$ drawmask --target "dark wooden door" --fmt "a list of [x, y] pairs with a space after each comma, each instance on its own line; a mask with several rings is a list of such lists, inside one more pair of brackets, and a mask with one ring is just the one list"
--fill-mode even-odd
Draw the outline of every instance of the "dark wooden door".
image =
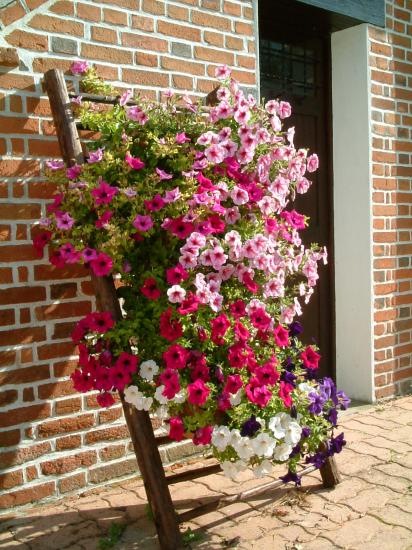
[[[329, 34], [314, 28], [310, 21], [299, 13], [300, 6], [289, 1], [283, 10], [281, 16], [273, 17], [273, 9], [278, 2], [260, 2], [260, 63], [261, 97], [268, 99], [277, 98], [291, 102], [293, 115], [285, 121], [286, 127], [295, 126], [295, 146], [309, 148], [311, 152], [316, 152], [320, 160], [320, 169], [307, 177], [314, 183], [306, 195], [298, 195], [293, 205], [296, 210], [310, 217], [309, 227], [301, 233], [305, 245], [315, 242], [327, 246], [329, 254], [329, 265], [319, 269], [320, 279], [309, 304], [303, 307], [304, 313], [300, 320], [304, 326], [303, 341], [309, 344], [314, 342], [319, 346], [322, 357], [319, 372], [320, 376], [334, 376], [334, 352], [332, 266], [332, 193], [330, 133], [330, 41]], [[297, 27], [299, 20], [304, 27]]]

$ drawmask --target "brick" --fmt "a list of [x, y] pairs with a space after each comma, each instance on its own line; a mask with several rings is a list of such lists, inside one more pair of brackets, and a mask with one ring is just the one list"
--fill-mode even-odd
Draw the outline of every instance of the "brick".
[[15, 314], [14, 310], [10, 309], [11, 310], [0, 310], [0, 326], [14, 325], [15, 321]]
[[20, 447], [14, 451], [0, 452], [0, 468], [8, 468], [12, 466], [23, 464], [27, 462], [32, 461], [47, 453], [51, 452], [51, 447], [49, 442], [42, 442], [42, 443], [24, 447]]
[[127, 426], [123, 425], [119, 425], [99, 430], [91, 431], [85, 434], [85, 443], [90, 444], [97, 443], [103, 441], [109, 441], [119, 439], [125, 439], [129, 437]]
[[216, 46], [221, 47], [223, 47], [224, 37], [221, 33], [219, 33], [211, 31], [207, 31], [205, 30], [203, 34], [203, 38], [206, 43]]
[[34, 16], [28, 23], [29, 27], [41, 30], [61, 34], [67, 34], [74, 36], [82, 37], [84, 33], [84, 27], [82, 23], [70, 21], [66, 17], [65, 19], [47, 16], [47, 15], [40, 14]]
[[126, 46], [133, 47], [139, 49], [148, 50], [152, 50], [156, 52], [166, 52], [168, 49], [168, 45], [167, 41], [160, 39], [137, 34], [126, 33], [122, 33], [122, 44]]
[[31, 402], [35, 401], [35, 397], [33, 388], [24, 388], [23, 391], [23, 401], [26, 402]]
[[114, 445], [107, 447], [104, 448], [99, 451], [99, 455], [100, 459], [106, 462], [108, 461], [117, 459], [125, 455], [125, 448], [124, 444], [120, 445]]
[[229, 65], [234, 65], [234, 57], [233, 53], [217, 50], [210, 48], [205, 48], [201, 46], [195, 46], [195, 59], [201, 59], [205, 61], [211, 61], [215, 63], [226, 63]]
[[236, 34], [239, 34], [248, 36], [252, 36], [253, 34], [253, 25], [249, 23], [245, 23], [240, 21], [236, 21], [235, 24], [235, 30]]
[[224, 13], [235, 16], [240, 16], [241, 14], [241, 6], [237, 3], [224, 1], [223, 8]]
[[173, 75], [172, 78], [172, 84], [173, 88], [176, 88], [182, 90], [186, 90], [190, 92], [193, 90], [193, 78], [192, 78], [188, 76], [177, 75]]
[[20, 441], [20, 432], [19, 428], [14, 430], [4, 431], [0, 432], [0, 448], [17, 445]]
[[116, 31], [109, 29], [105, 27], [101, 27], [93, 26], [91, 29], [91, 37], [93, 41], [109, 43], [114, 45], [117, 44], [117, 35]]
[[128, 17], [127, 13], [121, 11], [108, 9], [104, 9], [103, 14], [104, 21], [115, 25], [121, 25], [123, 26], [128, 25]]
[[11, 235], [11, 226], [9, 225], [1, 224], [0, 227], [0, 241], [10, 241]]
[[8, 67], [13, 68], [19, 66], [19, 59], [18, 54], [16, 49], [7, 47], [0, 47], [0, 67]]
[[191, 75], [204, 76], [205, 72], [205, 68], [204, 64], [186, 61], [183, 64], [182, 61], [167, 57], [161, 57], [161, 64], [162, 68], [171, 71], [177, 71], [187, 73]]
[[20, 287], [10, 288], [0, 290], [0, 305], [13, 304], [34, 302], [41, 301], [45, 300], [46, 296], [46, 291], [44, 287], [31, 287], [24, 286]]
[[4, 407], [15, 402], [18, 398], [18, 394], [17, 390], [8, 390], [0, 392], [0, 407]]
[[192, 22], [199, 25], [217, 29], [225, 31], [231, 31], [231, 24], [230, 20], [224, 17], [220, 17], [214, 14], [207, 13], [194, 10], [192, 13]]
[[67, 477], [58, 481], [58, 485], [59, 491], [63, 494], [69, 492], [74, 491], [86, 486], [86, 475], [82, 472], [71, 476]]
[[107, 61], [112, 63], [127, 64], [132, 64], [133, 60], [132, 52], [122, 50], [118, 48], [111, 48], [99, 46], [88, 44], [82, 44], [81, 49], [81, 55], [86, 58], [93, 60], [98, 60]]
[[69, 322], [65, 323], [58, 323], [54, 325], [54, 329], [52, 337], [53, 340], [57, 339], [61, 340], [62, 339], [67, 339], [72, 336], [71, 335], [75, 327], [76, 323], [77, 322]]
[[[201, 38], [201, 31], [195, 28], [182, 25], [179, 25], [165, 21], [158, 20], [157, 29], [160, 34], [192, 41], [193, 42], [200, 42]], [[194, 18], [196, 12], [194, 12], [192, 17]]]
[[38, 356], [41, 361], [51, 359], [68, 356], [76, 355], [77, 349], [75, 345], [71, 342], [64, 342], [62, 343], [50, 344], [37, 347]]
[[38, 474], [36, 466], [30, 466], [26, 468], [26, 477], [27, 481], [31, 481], [38, 478]]
[[189, 9], [178, 6], [170, 5], [168, 7], [168, 16], [169, 18], [174, 20], [189, 21]]
[[66, 0], [60, 0], [54, 4], [50, 7], [50, 11], [57, 14], [64, 15], [69, 15], [73, 16], [74, 14], [74, 4], [72, 1]]
[[[49, 438], [61, 434], [86, 430], [94, 426], [94, 418], [93, 414], [84, 414], [73, 418], [63, 418], [43, 423], [38, 427], [38, 438]], [[88, 435], [92, 432], [89, 432], [85, 435]]]
[[16, 470], [18, 471], [8, 472], [0, 475], [0, 490], [6, 490], [15, 487], [15, 486], [23, 484], [23, 474], [22, 470]]
[[38, 133], [39, 129], [39, 124], [36, 119], [15, 117], [2, 117], [2, 130], [4, 133], [8, 133], [12, 134], [17, 133]]
[[70, 449], [74, 449], [80, 447], [81, 445], [81, 436], [79, 435], [73, 435], [69, 436], [63, 437], [57, 439], [56, 442], [56, 450], [59, 451]]
[[236, 57], [237, 65], [240, 67], [252, 70], [256, 69], [255, 64], [255, 58], [246, 56], [237, 55]]
[[243, 50], [244, 48], [244, 40], [240, 38], [230, 36], [226, 36], [225, 39], [225, 47], [233, 50]]
[[123, 415], [123, 410], [121, 406], [116, 407], [114, 406], [109, 408], [100, 410], [98, 414], [99, 418], [99, 424], [102, 424], [114, 422], [115, 420], [119, 420]]
[[152, 86], [167, 87], [169, 86], [169, 75], [156, 71], [151, 72], [138, 70], [123, 69], [122, 73], [123, 77], [123, 81], [132, 84]]
[[[56, 401], [55, 406], [55, 415], [66, 415], [81, 411], [82, 406], [82, 402], [80, 397], [77, 397]], [[48, 391], [44, 390], [45, 394], [49, 393], [49, 398], [60, 396], [66, 393], [62, 393], [67, 386], [68, 390], [67, 393], [74, 393], [73, 385], [71, 381], [54, 384], [60, 386], [60, 390], [52, 391]], [[40, 390], [46, 387], [42, 385], [39, 389], [39, 397], [43, 399], [42, 395], [40, 395]], [[66, 384], [63, 388], [62, 384]], [[47, 385], [51, 386], [52, 384]]]
[[27, 184], [28, 192], [28, 197], [36, 199], [51, 199], [53, 195], [57, 190], [58, 186], [54, 183], [50, 182], [30, 182]]
[[0, 351], [0, 365], [1, 367], [6, 366], [13, 365], [15, 361], [16, 357], [16, 353], [13, 351]]
[[164, 2], [156, 0], [142, 0], [142, 7], [143, 11], [151, 13], [157, 15], [164, 15], [165, 13], [165, 7]]
[[25, 0], [25, 2], [27, 6], [30, 10], [34, 10], [35, 9], [47, 1], [48, 0]]
[[19, 266], [18, 269], [19, 282], [27, 282], [28, 280], [28, 271], [27, 267], [23, 266]]
[[31, 328], [14, 329], [13, 331], [0, 332], [0, 346], [6, 346], [24, 344], [28, 344], [34, 342], [40, 342], [46, 340], [46, 332], [44, 327], [33, 327]]
[[50, 305], [37, 307], [35, 310], [36, 318], [41, 321], [42, 320], [46, 320], [70, 317], [78, 317], [83, 316], [91, 312], [91, 303], [88, 301], [83, 301], [81, 302], [74, 302], [59, 304], [52, 304]]
[[9, 509], [21, 505], [40, 500], [53, 495], [55, 491], [55, 482], [50, 482], [36, 485], [17, 491], [7, 493], [0, 496], [0, 508], [5, 509]]
[[2, 22], [4, 26], [7, 26], [21, 18], [26, 14], [26, 12], [22, 5], [20, 1], [19, 1], [5, 8], [1, 11], [0, 16]]
[[39, 162], [32, 160], [15, 160], [3, 159], [0, 164], [0, 177], [9, 177], [30, 176], [34, 176], [38, 175], [39, 171]]
[[94, 484], [103, 482], [116, 477], [120, 477], [137, 472], [137, 468], [136, 459], [129, 459], [124, 461], [115, 463], [105, 466], [99, 467], [89, 471], [89, 481]]
[[90, 276], [90, 272], [82, 266], [72, 265], [61, 268], [57, 268], [52, 265], [34, 265], [34, 277], [36, 281], [46, 281], [50, 280], [53, 281], [57, 279], [66, 279], [71, 280], [76, 278]]
[[[85, 4], [81, 3], [77, 3], [77, 17], [85, 20], [97, 22], [101, 20], [101, 9], [95, 6]], [[111, 11], [110, 9], [106, 11]]]
[[153, 54], [146, 53], [140, 52], [136, 52], [135, 55], [135, 64], [138, 66], [142, 66], [157, 67], [158, 65], [158, 56]]
[[50, 286], [50, 295], [52, 300], [60, 300], [65, 299], [72, 298], [76, 297], [77, 293], [77, 283], [60, 283]]
[[148, 32], [153, 32], [154, 30], [154, 21], [152, 18], [139, 15], [132, 15], [132, 23], [131, 27], [134, 28]]
[[171, 45], [171, 53], [176, 56], [180, 57], [191, 58], [192, 56], [192, 50], [191, 45], [177, 42], [172, 42]]
[[78, 51], [77, 41], [66, 38], [52, 36], [51, 39], [51, 47], [53, 52], [58, 53], [62, 53], [66, 54], [77, 55]]
[[14, 409], [11, 415], [9, 411], [7, 412], [0, 413], [0, 427], [4, 427], [13, 426], [17, 425], [21, 423], [30, 422], [41, 419], [49, 417], [51, 413], [51, 407], [49, 403], [45, 403], [47, 404], [34, 405], [27, 407], [23, 407], [18, 409]]
[[220, 11], [220, 0], [200, 0], [200, 4], [201, 8], [207, 9], [209, 10]]
[[87, 451], [74, 455], [68, 456], [45, 462], [40, 465], [41, 471], [44, 475], [59, 475], [71, 472], [81, 467], [88, 467], [96, 463], [97, 457], [95, 451]]
[[[76, 391], [71, 380], [60, 382], [54, 382], [47, 384], [42, 385], [38, 387], [38, 394], [40, 399], [51, 399], [55, 398], [69, 395], [73, 395]], [[63, 404], [59, 405], [56, 403], [56, 410], [63, 407]], [[63, 402], [58, 402], [59, 403]]]

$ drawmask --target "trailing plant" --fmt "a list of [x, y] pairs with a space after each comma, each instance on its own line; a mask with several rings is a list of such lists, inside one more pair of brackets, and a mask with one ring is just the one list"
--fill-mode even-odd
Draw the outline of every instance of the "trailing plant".
[[[49, 178], [61, 186], [40, 223], [44, 230], [34, 240], [39, 253], [48, 245], [50, 262], [57, 266], [81, 263], [99, 277], [114, 275], [120, 279], [118, 291], [124, 318], [116, 323], [108, 312], [94, 312], [79, 321], [71, 337], [79, 346], [79, 365], [72, 378], [77, 391], [98, 391], [97, 402], [105, 408], [115, 403], [114, 392], [123, 392], [127, 402], [166, 421], [171, 439], [191, 437], [196, 445], [211, 445], [225, 473], [233, 477], [250, 465], [258, 478], [270, 472], [274, 463], [287, 463], [289, 468], [284, 480], [300, 482], [296, 467], [303, 458], [318, 465], [344, 445], [343, 434], [336, 436], [337, 410], [347, 408], [348, 400], [329, 378], [315, 379], [320, 357], [316, 345], [307, 346], [300, 341], [302, 304], [309, 302], [318, 278], [318, 262], [327, 260], [326, 250], [315, 244], [305, 248], [301, 238], [309, 219], [292, 207], [296, 195], [306, 193], [312, 184], [307, 177], [319, 167], [317, 155], [294, 147], [294, 128], [284, 129], [282, 125], [292, 112], [288, 102], [272, 100], [260, 105], [251, 94], [246, 97], [226, 66], [217, 68], [217, 104], [206, 112], [189, 98], [166, 91], [163, 103], [155, 103], [126, 90], [112, 108], [100, 112], [90, 103], [75, 100], [73, 106], [84, 127], [101, 133], [83, 165], [64, 166], [61, 161], [48, 161]], [[92, 93], [115, 94], [86, 62], [75, 62], [74, 73], [82, 75], [83, 90]], [[320, 453], [320, 443], [327, 443]]]

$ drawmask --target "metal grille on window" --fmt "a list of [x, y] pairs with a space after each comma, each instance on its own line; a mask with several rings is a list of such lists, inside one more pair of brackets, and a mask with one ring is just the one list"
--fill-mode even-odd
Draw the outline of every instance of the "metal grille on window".
[[316, 58], [315, 51], [305, 46], [306, 47], [262, 39], [260, 42], [260, 53], [262, 94], [265, 98], [274, 97], [280, 97], [284, 98], [292, 96], [296, 98], [312, 97], [316, 95]]

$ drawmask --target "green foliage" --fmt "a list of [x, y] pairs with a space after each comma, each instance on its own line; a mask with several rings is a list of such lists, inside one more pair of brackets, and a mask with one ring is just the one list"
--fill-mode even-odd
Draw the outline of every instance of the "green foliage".
[[126, 525], [122, 524], [112, 523], [109, 528], [107, 536], [100, 538], [98, 542], [98, 546], [99, 550], [107, 550], [114, 547], [121, 539], [122, 535], [126, 528]]

